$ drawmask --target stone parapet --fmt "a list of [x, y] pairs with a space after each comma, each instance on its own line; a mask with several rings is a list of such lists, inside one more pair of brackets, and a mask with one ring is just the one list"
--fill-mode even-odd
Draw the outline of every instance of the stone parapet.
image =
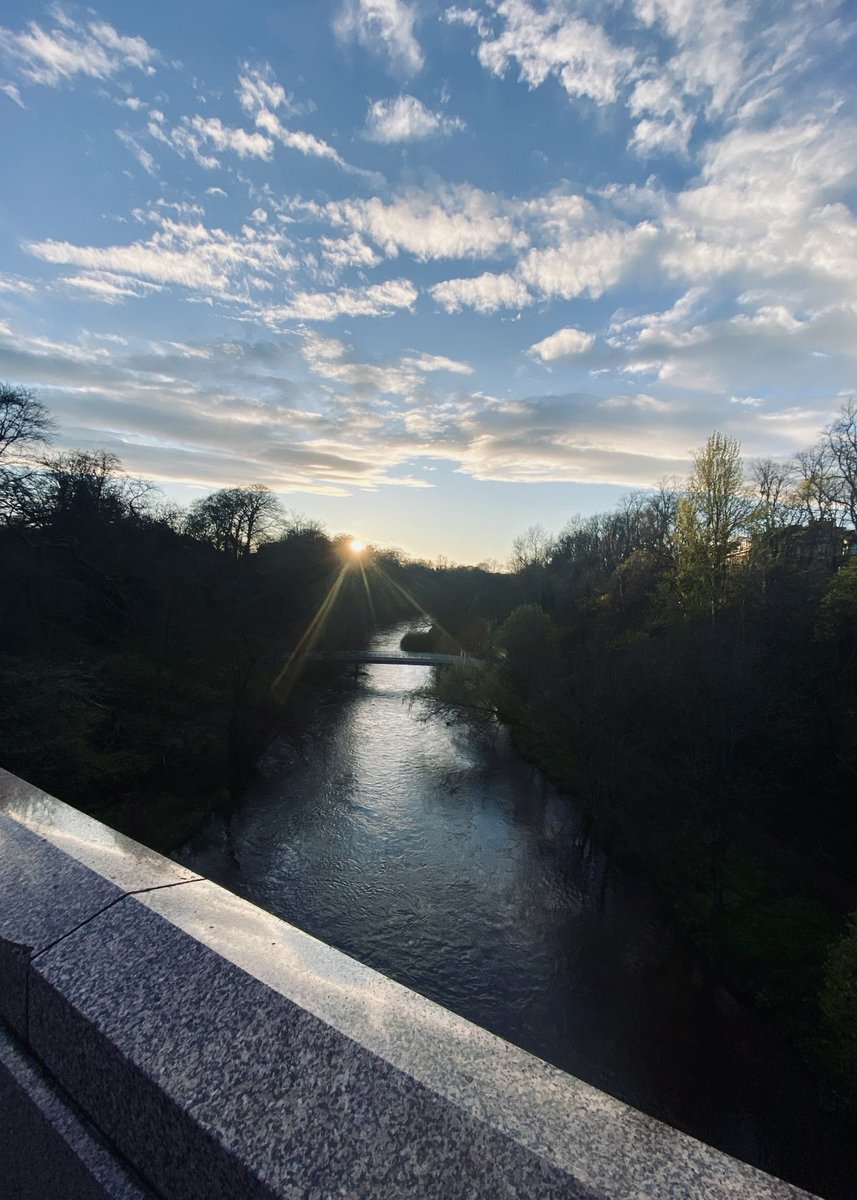
[[[77, 1183], [65, 1196], [153, 1196], [178, 1200], [439, 1197], [443, 1200], [680, 1197], [796, 1200], [808, 1194], [720, 1153], [550, 1066], [215, 885], [122, 837], [5, 772], [0, 772], [0, 1015], [14, 1033], [9, 1070], [0, 1052], [0, 1102], [18, 1090], [36, 1126], [78, 1164]], [[9, 1150], [4, 1121], [0, 1127], [0, 1166]], [[87, 1163], [103, 1164], [97, 1180]]]

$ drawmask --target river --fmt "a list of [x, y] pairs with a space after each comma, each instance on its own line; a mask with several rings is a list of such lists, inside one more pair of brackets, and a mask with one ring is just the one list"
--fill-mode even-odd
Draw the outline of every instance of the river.
[[[427, 715], [411, 693], [428, 681], [431, 667], [372, 665], [356, 683], [330, 695], [301, 744], [276, 743], [264, 758], [228, 828], [228, 847], [199, 850], [184, 861], [271, 912], [550, 1062], [717, 1147], [831, 1198], [854, 1195], [836, 1132], [804, 1092], [799, 1069], [767, 1029], [722, 990], [710, 985], [644, 885], [621, 871], [609, 870], [603, 856], [581, 843], [575, 807], [517, 755], [504, 738], [476, 738], [463, 723]], [[372, 649], [397, 648], [404, 626], [376, 633]]]

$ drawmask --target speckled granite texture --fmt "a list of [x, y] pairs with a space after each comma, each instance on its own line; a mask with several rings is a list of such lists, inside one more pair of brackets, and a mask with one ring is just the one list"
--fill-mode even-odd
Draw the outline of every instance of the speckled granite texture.
[[0, 991], [0, 1014], [19, 1036], [26, 1038], [26, 1000], [28, 967], [32, 955], [52, 944], [122, 896], [121, 890], [15, 821], [0, 813]]
[[31, 985], [30, 1043], [55, 1076], [156, 1189], [187, 1198], [271, 1195], [396, 1197], [406, 1195], [457, 1197], [591, 1197], [595, 1195], [540, 1157], [520, 1147], [203, 946], [132, 899], [104, 913], [37, 960]]
[[[603, 1198], [794, 1200], [807, 1194], [719, 1153], [551, 1067], [210, 883], [182, 870], [1, 772], [0, 809], [5, 809], [12, 853], [0, 859], [0, 896], [14, 893], [22, 855], [36, 854], [31, 886], [49, 891], [48, 849], [72, 858], [62, 866], [64, 895], [79, 892], [81, 920], [61, 918], [59, 935], [37, 943], [18, 904], [10, 911], [10, 944], [26, 946], [28, 1049], [156, 1195], [184, 1200], [272, 1197], [307, 1200], [413, 1197], [478, 1200], [599, 1200]], [[109, 890], [94, 904], [90, 874]]]
[[8, 1200], [158, 1200], [118, 1160], [94, 1128], [74, 1110], [53, 1084], [14, 1040], [0, 1027], [0, 1196]]
[[132, 893], [198, 879], [198, 875], [125, 836], [0, 768], [0, 814], [5, 814], [124, 892]]

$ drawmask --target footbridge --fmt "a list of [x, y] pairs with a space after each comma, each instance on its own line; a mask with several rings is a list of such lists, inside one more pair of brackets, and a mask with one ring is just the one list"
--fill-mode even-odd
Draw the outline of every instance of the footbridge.
[[462, 653], [454, 654], [424, 652], [351, 650], [339, 650], [335, 651], [315, 651], [306, 656], [309, 661], [336, 662], [347, 664], [368, 664], [424, 666], [483, 666], [485, 660]]

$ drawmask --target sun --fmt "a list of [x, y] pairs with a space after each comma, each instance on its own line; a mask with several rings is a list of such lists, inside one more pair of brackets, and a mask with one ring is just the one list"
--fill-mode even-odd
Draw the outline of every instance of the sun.
[[351, 540], [350, 547], [353, 552], [358, 555], [363, 552], [366, 547], [366, 543], [362, 540], [356, 538]]

